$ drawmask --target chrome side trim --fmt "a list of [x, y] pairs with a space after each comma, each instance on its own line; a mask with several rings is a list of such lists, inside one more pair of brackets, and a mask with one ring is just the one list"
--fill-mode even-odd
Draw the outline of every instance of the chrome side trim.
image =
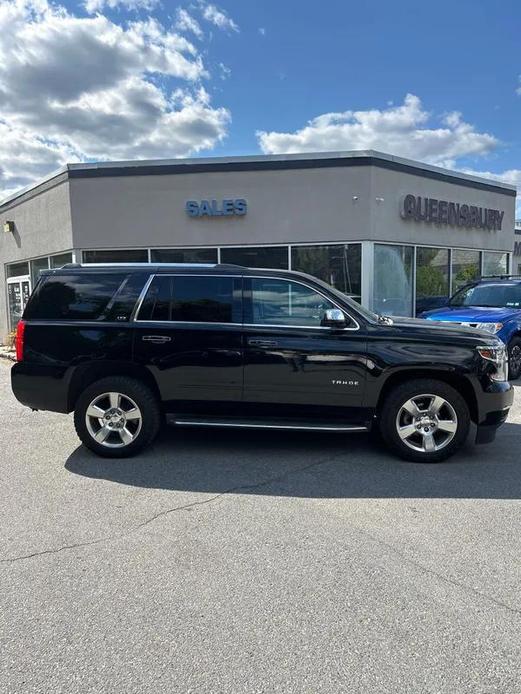
[[241, 323], [224, 323], [207, 321], [167, 321], [161, 320], [139, 319], [135, 319], [134, 322], [144, 325], [150, 324], [170, 326], [173, 330], [177, 326], [184, 326], [188, 325], [197, 326], [216, 326], [221, 328], [224, 327], [238, 327], [242, 328], [245, 324]]
[[173, 424], [181, 426], [197, 426], [212, 427], [260, 429], [289, 430], [323, 431], [348, 432], [365, 432], [370, 431], [368, 427], [352, 425], [344, 425], [340, 426], [330, 425], [293, 425], [289, 424], [279, 425], [240, 422], [236, 423], [232, 422], [223, 422], [208, 420], [194, 420], [174, 419]]
[[151, 274], [145, 283], [143, 288], [140, 293], [138, 300], [135, 305], [130, 318], [130, 322], [135, 321], [150, 285], [156, 275]]

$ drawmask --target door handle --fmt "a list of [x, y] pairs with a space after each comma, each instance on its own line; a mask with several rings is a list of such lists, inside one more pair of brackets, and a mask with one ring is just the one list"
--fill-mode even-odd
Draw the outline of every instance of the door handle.
[[171, 341], [173, 339], [172, 338], [168, 336], [156, 335], [144, 335], [146, 336], [142, 336], [142, 341], [149, 342], [156, 344], [163, 344]]
[[248, 344], [252, 346], [265, 347], [273, 347], [277, 346], [277, 342], [278, 341], [266, 339], [252, 338], [248, 340]]

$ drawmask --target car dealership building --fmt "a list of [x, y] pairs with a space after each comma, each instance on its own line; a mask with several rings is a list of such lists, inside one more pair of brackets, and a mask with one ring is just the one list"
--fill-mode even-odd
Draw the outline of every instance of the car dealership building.
[[467, 280], [478, 275], [511, 272], [514, 241], [515, 187], [371, 151], [334, 153], [78, 164], [71, 164], [0, 203], [0, 256], [3, 266], [0, 308], [0, 340], [15, 327], [41, 269], [72, 262], [93, 263], [118, 262], [231, 263], [260, 267], [290, 268], [316, 275], [379, 313], [410, 316], [440, 302]]

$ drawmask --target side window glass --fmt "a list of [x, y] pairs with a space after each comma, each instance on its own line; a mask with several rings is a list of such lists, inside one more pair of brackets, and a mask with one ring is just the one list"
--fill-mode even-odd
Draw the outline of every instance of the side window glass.
[[172, 320], [177, 321], [200, 322], [214, 322], [225, 323], [238, 322], [234, 315], [234, 278], [213, 276], [176, 276], [174, 280], [172, 314]]
[[26, 318], [31, 319], [64, 320], [99, 320], [103, 315], [111, 301], [126, 278], [124, 274], [108, 273], [86, 273], [77, 275], [67, 273], [63, 275], [51, 275], [37, 285], [37, 290], [32, 296], [27, 307]]
[[175, 276], [159, 275], [154, 278], [151, 283], [138, 315], [138, 320], [171, 321], [188, 322], [229, 323], [242, 322], [241, 309], [241, 278], [236, 278], [212, 276], [184, 276], [180, 274]]
[[301, 284], [292, 281], [267, 278], [253, 278], [252, 283], [251, 322], [260, 325], [276, 325], [320, 327], [325, 311], [335, 307], [332, 303], [315, 291]]

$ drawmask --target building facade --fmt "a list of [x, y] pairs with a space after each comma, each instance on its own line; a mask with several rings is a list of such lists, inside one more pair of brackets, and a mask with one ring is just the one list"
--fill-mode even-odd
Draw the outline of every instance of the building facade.
[[67, 262], [216, 262], [300, 270], [318, 276], [379, 313], [414, 316], [420, 309], [438, 305], [467, 280], [478, 275], [506, 273], [513, 270], [515, 189], [511, 186], [370, 151], [358, 152], [70, 165], [0, 203], [0, 256], [3, 266], [0, 311], [0, 338], [15, 327], [42, 268], [58, 267]]

